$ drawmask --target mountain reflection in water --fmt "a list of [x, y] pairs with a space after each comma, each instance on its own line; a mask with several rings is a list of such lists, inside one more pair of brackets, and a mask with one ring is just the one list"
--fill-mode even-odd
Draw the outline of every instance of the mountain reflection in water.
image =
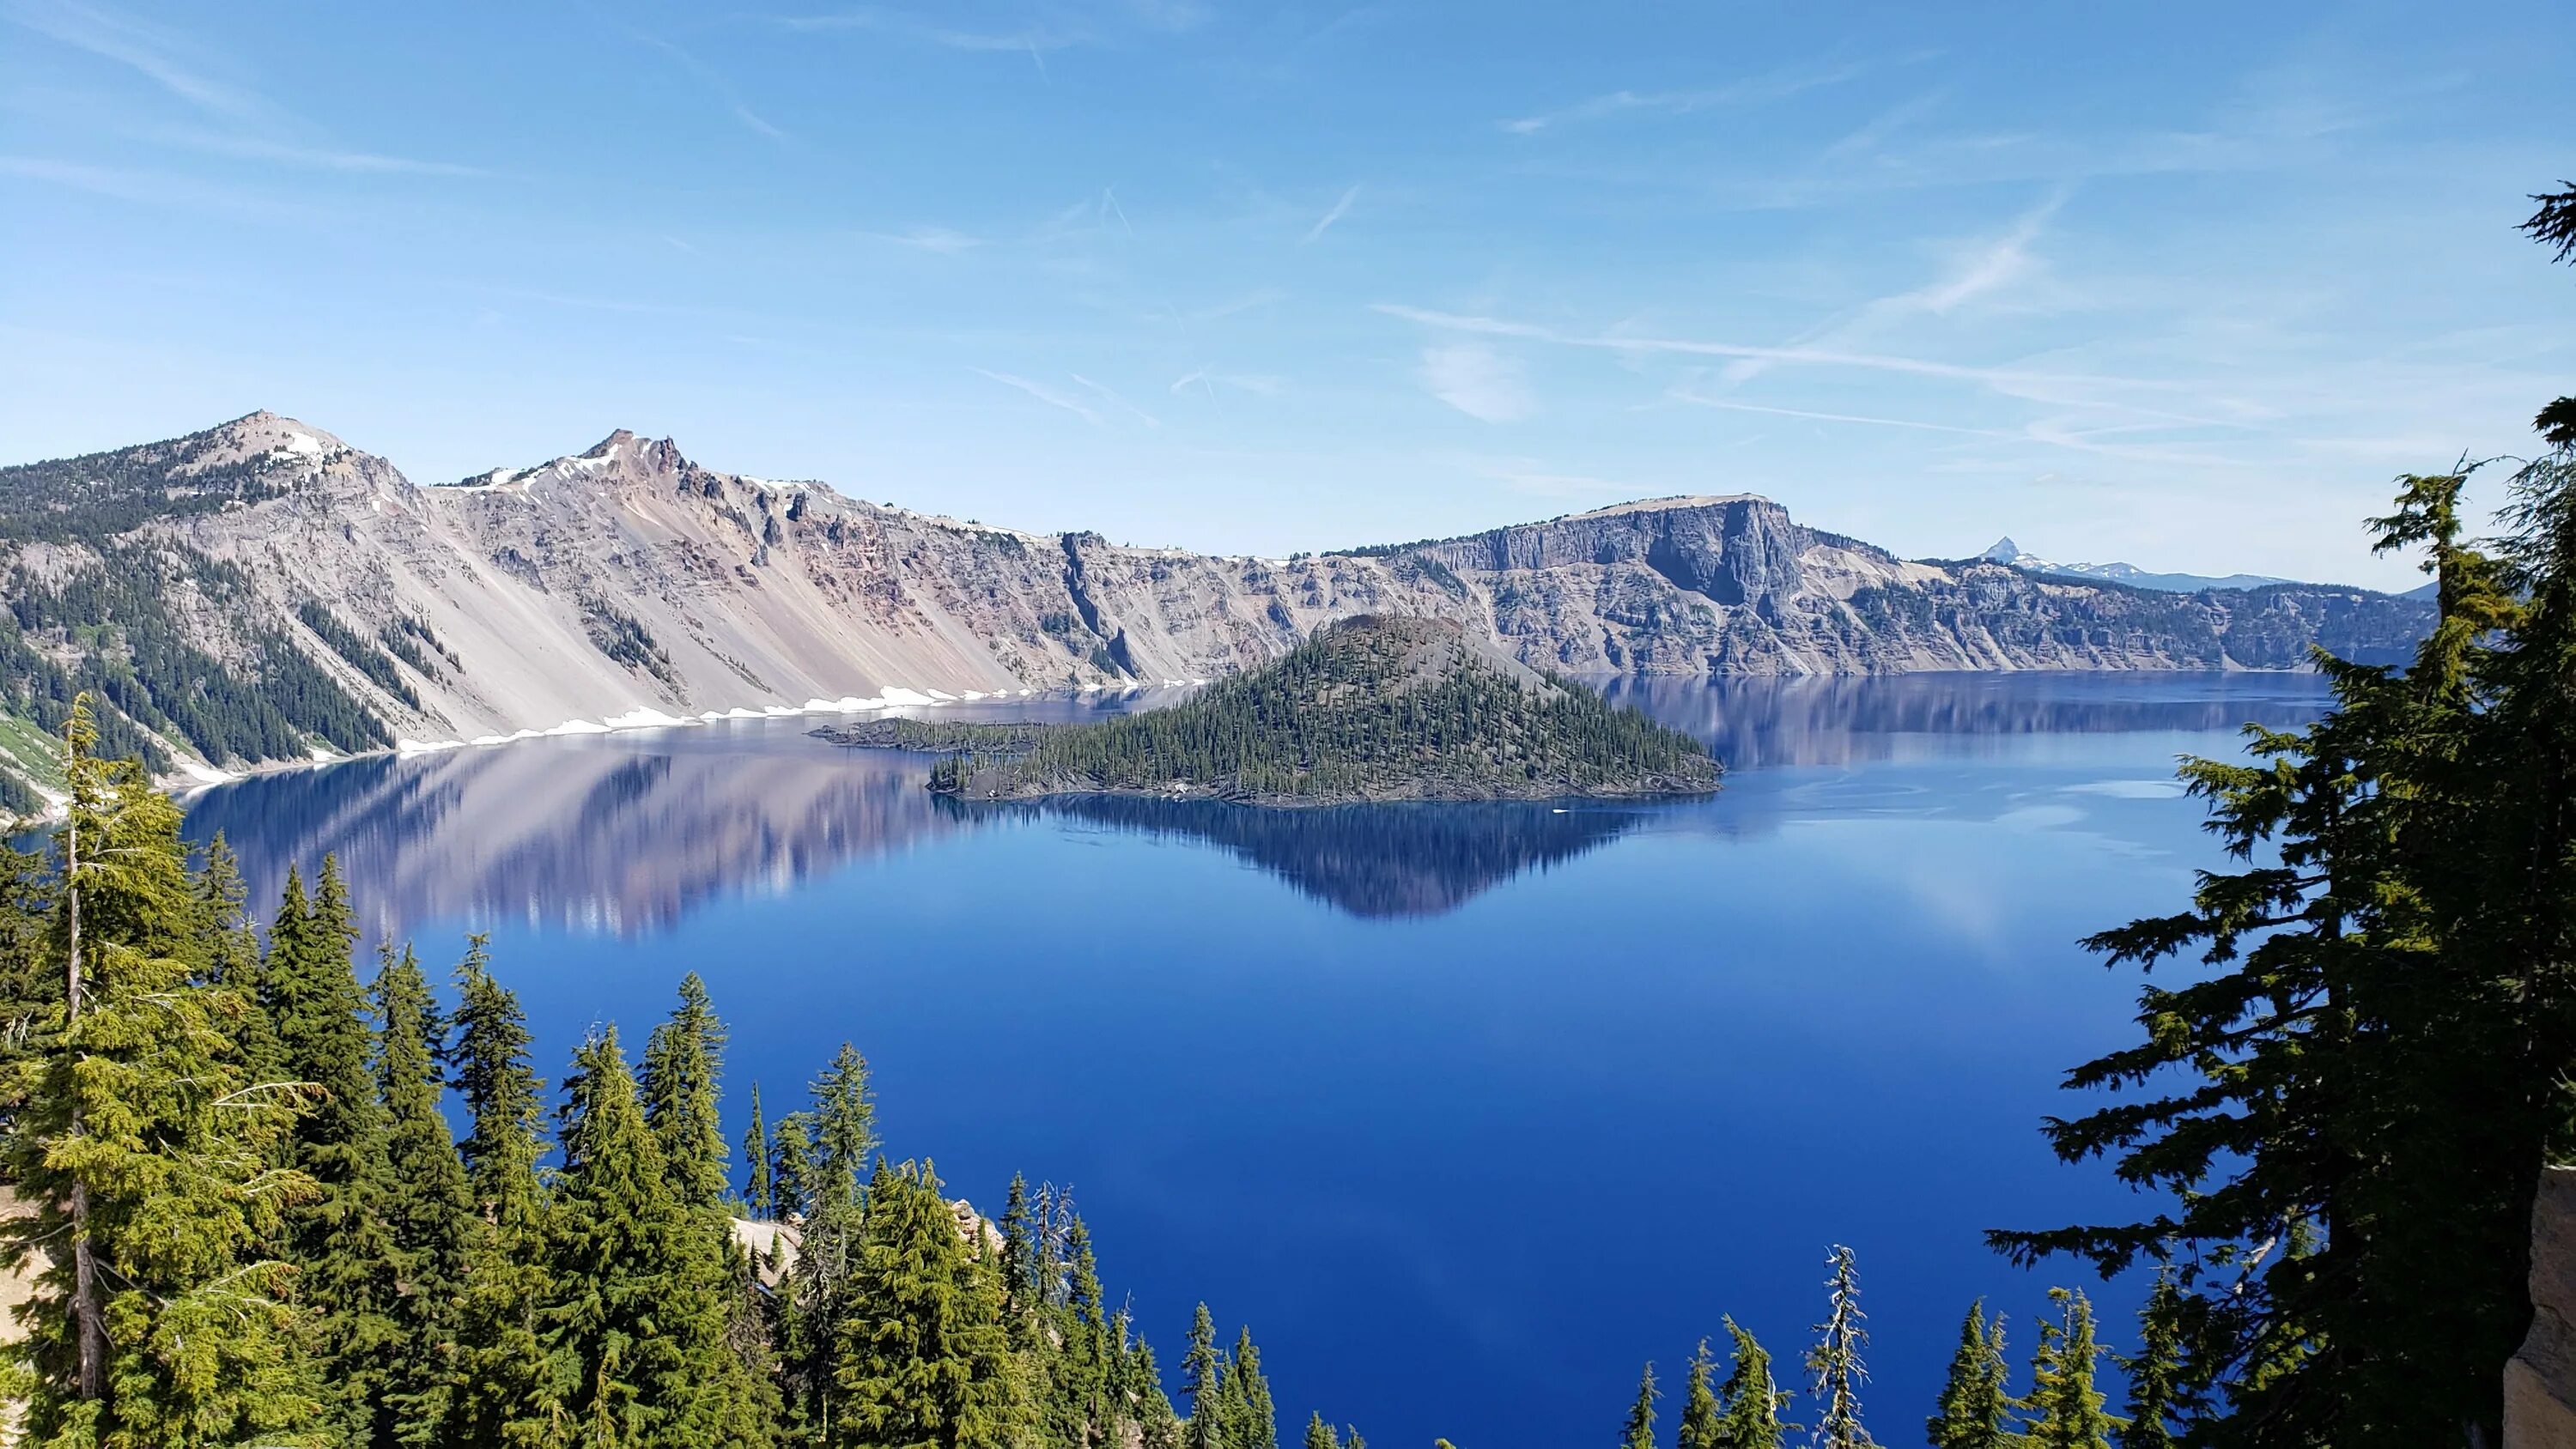
[[[310, 872], [328, 852], [365, 888], [355, 893], [370, 934], [397, 939], [432, 921], [476, 925], [508, 921], [629, 937], [666, 930], [701, 902], [734, 892], [779, 892], [850, 862], [1004, 820], [1047, 820], [1210, 843], [1277, 875], [1302, 894], [1362, 918], [1440, 915], [1515, 875], [1560, 864], [1653, 820], [1733, 835], [1763, 833], [1778, 807], [1772, 796], [1729, 795], [1673, 805], [1413, 804], [1284, 810], [1114, 797], [1077, 797], [1018, 807], [961, 807], [924, 790], [928, 757], [835, 747], [805, 735], [811, 720], [787, 719], [532, 741], [499, 747], [363, 760], [267, 775], [203, 791], [189, 799], [188, 832], [201, 841], [221, 830], [241, 859], [256, 912], [265, 913], [292, 862]], [[2323, 685], [2284, 676], [1949, 675], [1774, 680], [1609, 680], [1604, 693], [1708, 740], [1730, 770], [1849, 765], [2024, 736], [2129, 731], [2208, 732], [2250, 721], [2290, 726], [2312, 716]], [[1037, 700], [958, 709], [961, 718], [1064, 718], [1098, 714], [1117, 704]]]

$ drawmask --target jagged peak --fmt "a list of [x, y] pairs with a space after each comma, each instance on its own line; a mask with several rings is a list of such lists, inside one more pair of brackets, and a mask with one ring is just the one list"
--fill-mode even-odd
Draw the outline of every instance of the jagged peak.
[[1976, 557], [1997, 562], [2009, 563], [2024, 556], [2024, 552], [2012, 538], [2004, 536]]

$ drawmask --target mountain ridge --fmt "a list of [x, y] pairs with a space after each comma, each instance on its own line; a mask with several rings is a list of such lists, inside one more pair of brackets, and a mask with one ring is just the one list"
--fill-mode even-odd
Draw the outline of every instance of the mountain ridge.
[[[1929, 669], [2296, 668], [2316, 641], [2351, 655], [2401, 652], [2429, 621], [2429, 609], [2365, 590], [2303, 587], [2171, 597], [2028, 575], [1996, 563], [1915, 563], [1857, 539], [1800, 524], [1777, 502], [1741, 493], [1646, 500], [1443, 539], [1276, 559], [1113, 544], [1094, 532], [1035, 533], [857, 500], [823, 484], [733, 474], [699, 464], [672, 442], [618, 428], [583, 452], [427, 487], [331, 433], [265, 410], [180, 439], [0, 469], [0, 552], [10, 613], [0, 625], [0, 713], [46, 731], [77, 688], [105, 697], [160, 770], [231, 771], [266, 761], [701, 719], [1211, 679], [1280, 656], [1325, 624], [1367, 612], [1445, 617], [1520, 662], [1573, 674], [1879, 673]], [[43, 768], [0, 730], [0, 775], [41, 787]]]
[[2026, 552], [2007, 534], [1977, 557], [2040, 574], [2114, 583], [2160, 591], [2188, 593], [2219, 589], [2251, 589], [2301, 582], [2281, 577], [2244, 573], [2216, 576], [2146, 570], [2125, 562], [2060, 564]]

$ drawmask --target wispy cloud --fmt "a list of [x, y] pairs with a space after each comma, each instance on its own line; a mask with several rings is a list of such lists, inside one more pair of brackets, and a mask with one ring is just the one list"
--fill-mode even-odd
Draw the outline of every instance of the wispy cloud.
[[1850, 64], [1826, 68], [1785, 68], [1713, 88], [1642, 92], [1624, 89], [1606, 93], [1551, 111], [1501, 121], [1497, 124], [1508, 133], [1527, 136], [1575, 123], [1600, 120], [1632, 113], [1680, 115], [1705, 109], [1775, 102], [1809, 91], [1850, 81], [1868, 70], [1863, 64]]
[[637, 42], [662, 52], [719, 99], [737, 121], [753, 131], [773, 141], [787, 141], [790, 134], [753, 109], [725, 76], [682, 46], [649, 32], [621, 25], [622, 29]]
[[2028, 435], [2019, 431], [1943, 424], [1896, 418], [1806, 410], [1753, 404], [1713, 396], [1678, 387], [1666, 395], [1675, 400], [1703, 408], [1823, 422], [1896, 428], [2021, 441], [2028, 440]]
[[1039, 382], [1011, 374], [973, 367], [971, 371], [992, 381], [1020, 391], [1048, 405], [1073, 413], [1094, 426], [1102, 426], [1104, 421], [1098, 412], [1075, 398]]
[[1073, 32], [1036, 27], [1002, 31], [981, 31], [955, 28], [875, 6], [850, 10], [806, 15], [774, 17], [773, 23], [788, 30], [811, 33], [862, 32], [881, 34], [952, 50], [991, 53], [1028, 53], [1035, 55], [1080, 45], [1084, 40]]
[[1223, 372], [1208, 368], [1199, 368], [1173, 381], [1167, 390], [1177, 396], [1197, 389], [1213, 401], [1218, 385], [1265, 397], [1279, 396], [1287, 389], [1283, 379], [1267, 375]]
[[898, 232], [869, 231], [860, 234], [865, 238], [943, 255], [955, 255], [986, 244], [982, 238], [941, 227], [921, 226]]
[[2127, 378], [1958, 364], [1898, 355], [1797, 346], [1765, 346], [1724, 341], [1632, 335], [1571, 333], [1535, 324], [1379, 302], [1372, 310], [1438, 329], [1469, 334], [1540, 341], [1556, 345], [1625, 353], [1756, 359], [1820, 367], [1833, 367], [1952, 379], [2000, 387], [2011, 383], [2030, 387], [2081, 383], [2115, 387], [2151, 387], [2160, 385]]
[[1132, 415], [1150, 427], [1158, 428], [1162, 425], [1159, 419], [1132, 403], [1113, 389], [1077, 373], [1071, 373], [1072, 380], [1122, 410]]
[[[1945, 274], [1922, 286], [1877, 298], [1831, 318], [1792, 339], [1791, 347], [1847, 350], [1915, 317], [1947, 317], [1973, 301], [1989, 298], [2028, 276], [2036, 266], [2031, 249], [2044, 228], [2065, 204], [2070, 190], [2061, 186], [2018, 215], [2002, 233], [1968, 248]], [[1773, 365], [1772, 359], [1744, 358], [1731, 362], [1722, 374], [1729, 383], [1749, 381]]]
[[1935, 90], [1918, 95], [1885, 110], [1826, 147], [1822, 155], [1825, 160], [1844, 160], [1874, 152], [1891, 138], [1929, 115], [1941, 105], [1945, 97], [1941, 91]]
[[495, 174], [486, 168], [463, 164], [317, 146], [299, 145], [248, 136], [207, 131], [164, 130], [147, 133], [146, 137], [180, 147], [233, 158], [355, 174], [379, 174], [463, 177], [483, 177]]
[[1436, 397], [1469, 416], [1491, 423], [1511, 422], [1527, 416], [1535, 407], [1520, 364], [1482, 343], [1461, 343], [1428, 347], [1422, 353], [1419, 375], [1425, 387]]
[[250, 89], [218, 81], [201, 73], [205, 66], [186, 41], [175, 32], [114, 12], [66, 0], [13, 0], [0, 13], [20, 25], [52, 39], [137, 70], [172, 95], [208, 113], [237, 120], [249, 120], [273, 114], [273, 106]]
[[1312, 226], [1301, 239], [1301, 245], [1312, 244], [1347, 215], [1360, 193], [1361, 186], [1353, 183], [1339, 198]]
[[11, 0], [0, 8], [0, 17], [63, 44], [127, 67], [223, 127], [165, 127], [128, 129], [126, 133], [144, 141], [244, 160], [347, 173], [464, 176], [490, 175], [485, 168], [364, 151], [305, 140], [313, 129], [250, 86], [216, 78], [210, 73], [229, 69], [220, 56], [176, 31], [100, 7], [63, 0]]

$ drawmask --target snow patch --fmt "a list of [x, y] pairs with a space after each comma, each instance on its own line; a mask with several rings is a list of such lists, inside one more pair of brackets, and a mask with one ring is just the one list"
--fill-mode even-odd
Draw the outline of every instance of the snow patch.
[[639, 707], [627, 713], [603, 720], [604, 728], [610, 730], [685, 726], [694, 722], [646, 707]]
[[209, 785], [227, 782], [242, 777], [238, 773], [225, 771], [182, 753], [174, 752], [172, 757], [180, 771], [196, 782]]

